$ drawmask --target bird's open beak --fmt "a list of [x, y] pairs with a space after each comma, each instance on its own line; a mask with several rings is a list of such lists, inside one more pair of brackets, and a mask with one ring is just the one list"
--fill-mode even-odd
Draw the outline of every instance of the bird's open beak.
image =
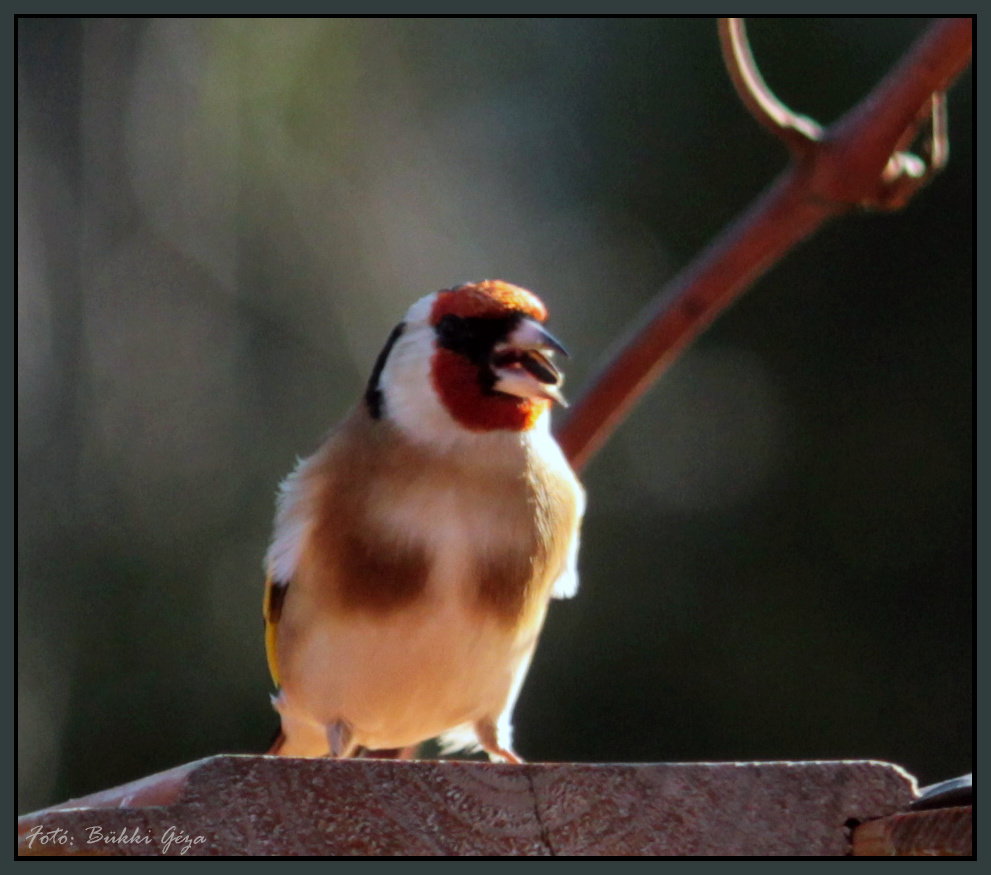
[[560, 391], [563, 380], [563, 376], [550, 359], [555, 352], [568, 356], [564, 346], [534, 320], [525, 317], [516, 328], [500, 343], [493, 349], [492, 366], [496, 377], [495, 390], [525, 398], [540, 398], [554, 401], [566, 407], [567, 403]]

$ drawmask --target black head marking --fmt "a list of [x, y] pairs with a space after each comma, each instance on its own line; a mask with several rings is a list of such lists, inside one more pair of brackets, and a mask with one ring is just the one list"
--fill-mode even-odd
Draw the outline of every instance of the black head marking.
[[504, 340], [519, 324], [525, 314], [513, 313], [505, 316], [491, 317], [462, 317], [451, 314], [444, 315], [435, 327], [438, 346], [452, 351], [464, 356], [474, 363], [480, 365], [487, 363], [496, 344]]
[[380, 419], [383, 411], [383, 395], [380, 385], [380, 378], [386, 362], [393, 347], [405, 329], [405, 322], [400, 322], [392, 331], [377, 358], [368, 382], [365, 394], [365, 402], [372, 419]]

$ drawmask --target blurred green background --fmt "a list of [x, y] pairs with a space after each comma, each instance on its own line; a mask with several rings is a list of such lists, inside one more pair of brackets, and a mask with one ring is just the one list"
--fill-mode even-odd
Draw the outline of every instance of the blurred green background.
[[[779, 172], [785, 153], [742, 109], [725, 75], [713, 19], [23, 20], [18, 21], [18, 648], [19, 810], [29, 810], [214, 753], [263, 750], [275, 729], [261, 636], [262, 565], [278, 481], [353, 404], [390, 329], [416, 297], [467, 279], [502, 278], [535, 290], [550, 306], [550, 327], [572, 350], [567, 383], [573, 398], [617, 335], [660, 288]], [[584, 473], [589, 495], [577, 599], [554, 605], [516, 714], [516, 747], [527, 760], [632, 761], [877, 758], [901, 763], [926, 783], [971, 770], [973, 707], [973, 246], [972, 95], [969, 71], [949, 95], [951, 165], [899, 215], [853, 215], [832, 224], [767, 275], [678, 361]], [[788, 19], [751, 21], [753, 49], [771, 86], [795, 108], [827, 124], [860, 98], [928, 25], [927, 19]]]

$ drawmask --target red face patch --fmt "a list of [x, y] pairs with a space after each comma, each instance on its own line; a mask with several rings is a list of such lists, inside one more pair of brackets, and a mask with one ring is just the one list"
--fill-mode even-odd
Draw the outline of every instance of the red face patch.
[[486, 280], [481, 282], [468, 284], [439, 292], [431, 311], [430, 323], [435, 326], [444, 315], [449, 314], [465, 318], [474, 317], [500, 317], [515, 312], [521, 312], [541, 322], [547, 319], [547, 310], [539, 298], [527, 290], [500, 280]]
[[522, 398], [510, 395], [484, 393], [478, 381], [478, 368], [466, 358], [450, 350], [437, 349], [432, 357], [431, 376], [434, 387], [450, 415], [465, 428], [472, 431], [490, 431], [499, 430], [522, 431], [528, 430], [534, 426], [542, 413], [548, 409], [550, 402], [542, 399]]

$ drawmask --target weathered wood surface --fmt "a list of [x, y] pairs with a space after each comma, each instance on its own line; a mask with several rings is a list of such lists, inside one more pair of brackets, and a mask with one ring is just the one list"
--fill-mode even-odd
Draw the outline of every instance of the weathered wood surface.
[[852, 840], [852, 852], [854, 856], [973, 856], [972, 831], [972, 806], [959, 806], [934, 810], [902, 813], [867, 822], [854, 829]]
[[915, 796], [915, 780], [896, 765], [869, 761], [698, 764], [530, 764], [518, 766], [470, 762], [359, 760], [301, 760], [248, 756], [216, 756], [118, 788], [21, 817], [18, 824], [20, 854], [207, 855], [846, 855], [851, 851], [851, 822], [886, 816], [904, 808]]

